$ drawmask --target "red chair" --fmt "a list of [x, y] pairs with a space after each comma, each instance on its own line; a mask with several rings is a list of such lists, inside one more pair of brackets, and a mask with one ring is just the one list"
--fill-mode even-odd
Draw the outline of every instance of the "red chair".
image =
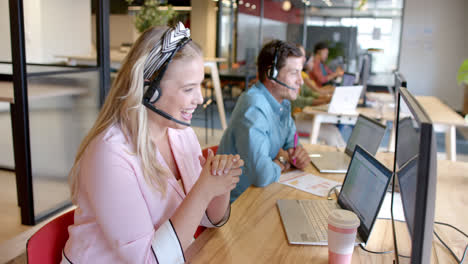
[[53, 264], [60, 263], [62, 256], [62, 251], [69, 236], [68, 231], [68, 227], [74, 223], [74, 209], [54, 219], [45, 225], [29, 238], [26, 246], [27, 258], [29, 264], [41, 263], [42, 264]]
[[212, 150], [214, 154], [216, 154], [218, 147], [218, 145], [213, 146], [209, 147], [203, 149], [202, 152], [203, 157], [206, 159], [208, 155], [208, 149], [211, 149]]
[[[208, 154], [208, 149], [211, 149], [215, 155], [219, 146], [217, 145], [209, 147], [208, 147], [202, 150], [202, 154], [205, 159], [207, 158]], [[194, 235], [195, 240], [196, 238], [207, 228], [203, 226], [199, 226], [196, 231]]]

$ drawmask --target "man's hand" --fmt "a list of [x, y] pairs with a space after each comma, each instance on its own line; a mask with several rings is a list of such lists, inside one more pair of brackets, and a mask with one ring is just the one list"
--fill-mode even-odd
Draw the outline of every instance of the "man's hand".
[[[292, 165], [297, 168], [302, 170], [303, 169], [310, 163], [310, 159], [308, 154], [307, 152], [302, 146], [298, 145], [296, 148], [292, 148], [288, 149], [289, 156], [290, 158], [289, 160]], [[296, 160], [295, 161], [295, 162], [292, 161]]]

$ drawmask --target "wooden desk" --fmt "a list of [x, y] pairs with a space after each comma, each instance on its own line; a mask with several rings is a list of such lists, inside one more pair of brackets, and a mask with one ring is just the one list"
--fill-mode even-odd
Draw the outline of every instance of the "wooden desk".
[[468, 124], [463, 117], [462, 117], [441, 101], [437, 98], [433, 96], [416, 96], [417, 100], [425, 110], [433, 122], [435, 131], [445, 133], [445, 144], [447, 156], [447, 160], [456, 161], [456, 126], [463, 126], [467, 128]]
[[[324, 199], [278, 183], [274, 183], [265, 188], [249, 187], [232, 205], [231, 217], [226, 225], [218, 229], [207, 229], [187, 250], [185, 255], [188, 262], [193, 263], [328, 263], [328, 248], [324, 246], [311, 246], [289, 245], [284, 231], [276, 204], [276, 199]], [[468, 206], [464, 203], [468, 196], [465, 191], [468, 186], [468, 176], [463, 176], [463, 171], [468, 170], [468, 163], [459, 163], [447, 161], [439, 161], [438, 192], [436, 210], [436, 220], [447, 222], [455, 225], [463, 230], [468, 230], [468, 223], [464, 217], [467, 213], [462, 213]], [[377, 220], [367, 246], [369, 250], [384, 251], [393, 249], [392, 232], [390, 220]], [[392, 263], [393, 254], [376, 255], [365, 252], [359, 248], [355, 248], [352, 263]], [[433, 241], [433, 263], [455, 263], [447, 251], [438, 241]], [[449, 232], [444, 228], [436, 227], [452, 248], [459, 250], [465, 245], [466, 240], [453, 232]], [[392, 166], [392, 153], [378, 153], [378, 158], [388, 166]], [[326, 174], [326, 178], [340, 181], [344, 179], [344, 174]], [[316, 150], [335, 149], [326, 146], [308, 145], [307, 150]], [[305, 169], [316, 175], [320, 175], [311, 165]], [[444, 193], [450, 193], [455, 195], [450, 197]]]
[[[305, 107], [303, 111], [306, 114], [314, 115], [310, 136], [310, 143], [316, 145], [321, 123], [344, 124], [355, 124], [358, 114], [360, 113], [379, 120], [385, 123], [389, 121], [393, 122], [395, 117], [395, 104], [392, 105], [393, 98], [388, 94], [369, 93], [367, 97], [378, 101], [378, 107], [358, 107], [356, 113], [344, 114], [335, 114], [317, 110], [312, 107]], [[426, 111], [433, 122], [435, 131], [445, 133], [445, 139], [447, 159], [452, 161], [456, 161], [456, 126], [468, 126], [468, 124], [465, 120], [449, 107], [443, 103], [437, 98], [433, 96], [416, 96], [417, 100]], [[388, 150], [394, 151], [395, 127], [394, 125], [391, 132], [388, 146]]]

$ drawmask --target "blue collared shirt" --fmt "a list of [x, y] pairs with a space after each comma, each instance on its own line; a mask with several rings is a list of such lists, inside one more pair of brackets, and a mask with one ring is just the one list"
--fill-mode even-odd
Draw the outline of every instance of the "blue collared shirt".
[[232, 114], [228, 127], [224, 133], [219, 146], [217, 153], [222, 154], [239, 154], [245, 163], [240, 180], [235, 189], [231, 190], [231, 202], [235, 201], [251, 184], [258, 187], [263, 187], [277, 181], [281, 174], [281, 169], [273, 160], [277, 155], [280, 148], [287, 149], [294, 147], [294, 135], [296, 131], [295, 123], [291, 116], [291, 108], [289, 100], [285, 100], [280, 104], [272, 95], [261, 82], [258, 82], [240, 96]]

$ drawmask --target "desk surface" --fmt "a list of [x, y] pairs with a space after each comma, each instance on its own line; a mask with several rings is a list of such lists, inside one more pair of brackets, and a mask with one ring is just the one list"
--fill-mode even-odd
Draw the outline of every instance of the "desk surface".
[[[250, 187], [232, 206], [231, 218], [226, 225], [218, 229], [208, 229], [186, 250], [186, 259], [191, 263], [328, 263], [328, 249], [324, 246], [311, 246], [289, 245], [284, 231], [276, 204], [276, 199], [325, 199], [278, 183], [274, 183], [265, 188]], [[468, 177], [462, 172], [468, 170], [468, 163], [461, 163], [442, 161], [438, 164], [439, 168], [436, 210], [436, 220], [444, 221], [455, 225], [463, 230], [468, 230], [468, 222], [463, 220], [466, 213], [462, 213], [468, 206], [462, 202], [468, 197], [465, 191], [468, 184]], [[390, 220], [378, 220], [368, 243], [367, 248], [371, 250], [383, 251], [393, 249], [392, 232]], [[355, 248], [352, 263], [392, 263], [394, 254], [376, 255], [365, 252], [359, 248]], [[433, 263], [454, 263], [447, 250], [438, 242], [433, 242]], [[464, 245], [465, 239], [452, 232], [445, 232], [446, 229], [437, 227], [439, 232], [444, 232], [443, 237], [447, 239], [449, 244], [459, 252]], [[392, 156], [388, 153], [378, 153], [378, 158], [389, 167], [392, 163]], [[344, 179], [344, 174], [330, 174], [325, 177], [340, 181]], [[326, 146], [306, 145], [307, 150], [320, 149], [335, 149]], [[321, 175], [310, 165], [305, 169], [316, 175]], [[449, 198], [445, 193], [450, 193], [454, 195]], [[460, 198], [452, 201], [454, 197]]]
[[437, 97], [431, 96], [416, 96], [417, 99], [434, 123], [461, 126], [468, 126], [468, 122], [465, 122], [464, 118], [458, 114], [448, 106], [441, 101]]
[[[433, 96], [416, 96], [416, 98], [421, 105], [435, 124], [462, 126], [468, 126], [468, 123], [461, 116], [437, 98]], [[303, 112], [307, 114], [323, 114], [339, 116], [357, 116], [357, 112], [373, 118], [388, 120], [393, 122], [394, 118], [395, 104], [389, 105], [392, 100], [390, 94], [369, 93], [369, 97], [373, 99], [379, 100], [383, 103], [381, 107], [359, 107], [356, 109], [356, 113], [338, 114], [330, 113], [315, 109], [314, 107], [308, 106], [304, 108]]]
[[[89, 88], [84, 87], [68, 86], [53, 85], [45, 84], [28, 84], [28, 100], [34, 100], [43, 98], [47, 98], [59, 96], [74, 95], [84, 94], [88, 92]], [[0, 102], [14, 103], [14, 96], [13, 83], [0, 81]]]

